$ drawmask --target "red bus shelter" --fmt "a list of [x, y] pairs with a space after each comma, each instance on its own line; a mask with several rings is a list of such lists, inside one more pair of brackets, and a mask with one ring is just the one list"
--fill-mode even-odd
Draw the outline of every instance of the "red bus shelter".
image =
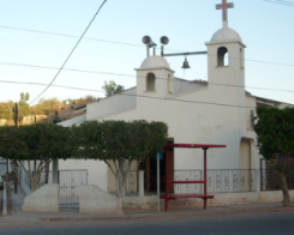
[[[210, 148], [224, 148], [227, 146], [225, 145], [218, 145], [198, 144], [167, 144], [165, 147], [165, 159], [166, 157], [165, 166], [165, 194], [160, 196], [160, 198], [165, 200], [165, 211], [168, 211], [168, 204], [169, 200], [175, 200], [185, 198], [202, 198], [204, 202], [204, 209], [208, 208], [207, 207], [207, 199], [213, 199], [215, 195], [207, 195], [207, 150]], [[204, 170], [203, 168], [204, 174], [204, 180], [196, 181], [170, 181], [168, 178], [169, 166], [168, 168], [169, 162], [169, 151], [167, 151], [171, 148], [202, 148], [204, 152], [204, 156], [203, 154], [204, 160]], [[204, 186], [204, 193], [202, 194], [175, 194], [169, 195], [168, 190], [170, 184], [203, 184]]]

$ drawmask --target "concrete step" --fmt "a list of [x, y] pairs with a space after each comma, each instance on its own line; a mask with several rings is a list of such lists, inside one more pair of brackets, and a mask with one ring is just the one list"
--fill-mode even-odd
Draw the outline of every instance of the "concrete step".
[[79, 213], [79, 205], [60, 205], [60, 211], [63, 212], [74, 212]]

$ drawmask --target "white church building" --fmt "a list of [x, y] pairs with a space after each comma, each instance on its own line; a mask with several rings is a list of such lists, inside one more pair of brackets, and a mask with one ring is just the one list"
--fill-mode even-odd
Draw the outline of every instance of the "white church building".
[[[155, 54], [147, 56], [136, 70], [137, 78], [136, 86], [122, 92], [87, 105], [87, 110], [86, 114], [60, 123], [60, 125], [69, 126], [92, 120], [122, 120], [129, 121], [143, 119], [149, 121], [162, 121], [168, 125], [168, 138], [170, 143], [213, 144], [226, 145], [226, 148], [208, 150], [208, 169], [215, 170], [250, 170], [260, 169], [262, 156], [260, 156], [257, 148], [256, 135], [253, 129], [254, 122], [256, 118], [256, 107], [261, 106], [284, 108], [289, 105], [284, 103], [254, 96], [245, 90], [245, 58], [246, 46], [239, 34], [228, 26], [226, 11], [230, 5], [225, 2], [219, 6], [223, 11], [223, 27], [215, 32], [209, 41], [205, 43], [207, 48], [207, 59], [208, 81], [198, 80], [191, 81], [175, 77], [173, 68], [170, 67], [166, 58]], [[114, 192], [114, 178], [104, 162], [91, 160], [87, 161], [81, 160], [59, 160], [59, 169], [88, 169], [88, 184], [93, 184], [108, 192]], [[177, 172], [186, 172], [194, 170], [201, 170], [203, 166], [202, 150], [188, 149], [175, 149], [170, 158], [170, 169], [174, 171], [174, 177], [181, 177], [181, 173], [176, 176]], [[139, 169], [135, 163], [132, 170], [145, 170], [145, 176], [149, 182], [155, 169], [154, 159], [149, 159]], [[152, 183], [145, 185], [145, 191], [152, 191]], [[251, 186], [253, 191], [256, 190], [255, 185]], [[187, 173], [183, 177], [190, 178]], [[164, 163], [164, 158], [160, 161]]]

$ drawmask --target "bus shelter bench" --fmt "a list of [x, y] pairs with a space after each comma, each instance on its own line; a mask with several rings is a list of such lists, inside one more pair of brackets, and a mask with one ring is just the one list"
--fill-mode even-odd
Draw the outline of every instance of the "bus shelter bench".
[[[209, 199], [213, 199], [214, 197], [214, 195], [210, 195], [194, 194], [179, 194], [177, 195], [168, 195], [168, 200], [186, 199], [189, 198], [200, 198], [204, 200]], [[161, 195], [160, 197], [161, 199], [165, 199], [166, 198], [165, 195]]]

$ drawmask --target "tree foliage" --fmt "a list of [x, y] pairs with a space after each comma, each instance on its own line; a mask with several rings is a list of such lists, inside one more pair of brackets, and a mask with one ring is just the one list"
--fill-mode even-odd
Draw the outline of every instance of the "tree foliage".
[[148, 122], [144, 120], [133, 121], [131, 122], [109, 120], [100, 122], [96, 121], [85, 122], [77, 127], [73, 127], [73, 131], [77, 142], [76, 146], [80, 146], [77, 150], [77, 156], [88, 159], [98, 159], [103, 161], [108, 165], [116, 180], [117, 195], [122, 198], [125, 194], [125, 187], [127, 172], [130, 168], [133, 161], [136, 160], [139, 162], [143, 161], [146, 157], [150, 156], [154, 153], [163, 151], [164, 146], [166, 143], [168, 129], [166, 124], [161, 122]]
[[[11, 126], [0, 127], [0, 155], [8, 159], [14, 160], [18, 160], [21, 165], [31, 180], [32, 191], [35, 191], [38, 187], [39, 179], [42, 172], [50, 163], [52, 159], [65, 159], [72, 156], [72, 146], [71, 142], [72, 138], [71, 129], [64, 127], [51, 124], [33, 124], [35, 125], [17, 127]], [[32, 161], [36, 163], [32, 165]]]
[[1, 102], [0, 105], [0, 119], [12, 120], [13, 118], [13, 109], [14, 105], [13, 101], [9, 101], [7, 102]]
[[257, 110], [258, 117], [259, 119], [257, 123], [254, 128], [257, 134], [257, 138], [259, 150], [266, 160], [275, 159], [277, 163], [276, 168], [280, 173], [282, 190], [283, 192], [283, 206], [290, 206], [290, 200], [286, 178], [290, 170], [291, 164], [290, 166], [289, 162], [294, 156], [294, 108], [287, 108], [283, 109], [271, 108], [259, 107]]
[[31, 108], [32, 113], [35, 115], [52, 115], [52, 116], [56, 115], [57, 112], [59, 112], [60, 107], [62, 104], [62, 102], [56, 98], [52, 98], [46, 99], [43, 98], [39, 100], [38, 104], [37, 104], [32, 107]]
[[18, 102], [23, 102], [28, 103], [26, 102], [30, 99], [30, 95], [27, 91], [26, 93], [22, 92], [21, 94], [20, 92], [20, 101]]
[[112, 95], [117, 94], [123, 91], [124, 90], [124, 86], [120, 85], [118, 85], [112, 80], [108, 82], [106, 81], [104, 81], [104, 86], [102, 86], [102, 89], [106, 90], [105, 91], [105, 95], [108, 97]]

